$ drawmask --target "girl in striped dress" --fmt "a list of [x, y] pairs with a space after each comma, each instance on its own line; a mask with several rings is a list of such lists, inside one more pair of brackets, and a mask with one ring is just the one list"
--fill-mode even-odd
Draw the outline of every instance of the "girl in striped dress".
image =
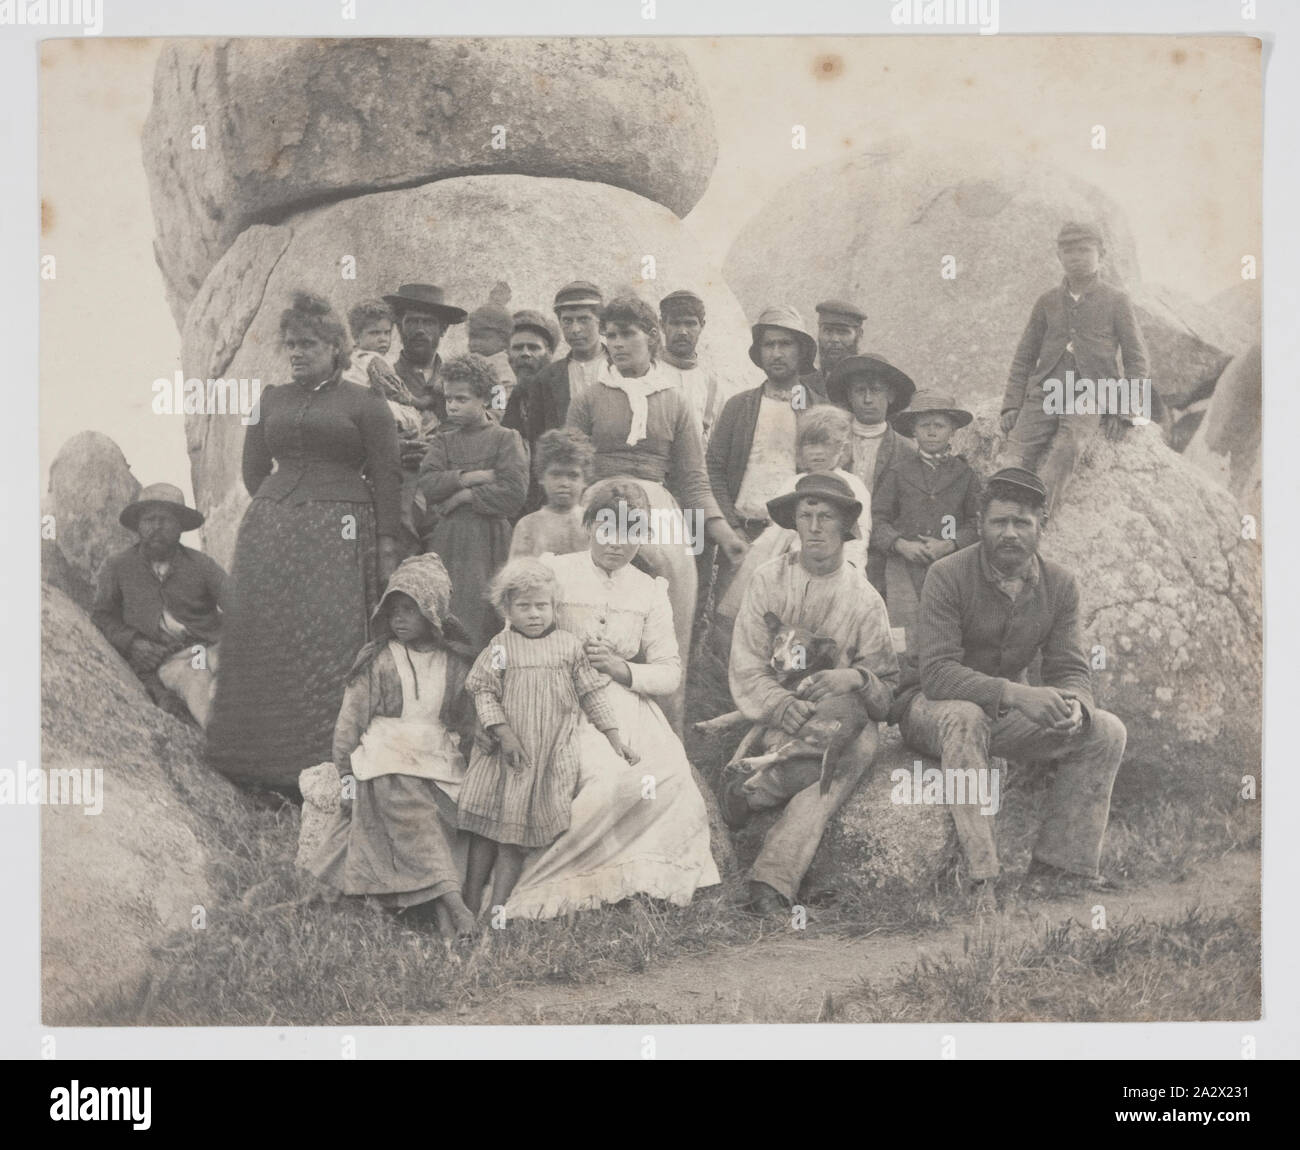
[[619, 755], [633, 765], [639, 757], [623, 742], [606, 695], [607, 677], [593, 669], [577, 636], [554, 627], [554, 606], [558, 588], [552, 569], [535, 559], [517, 559], [507, 564], [493, 581], [489, 597], [508, 624], [479, 655], [465, 683], [491, 747], [477, 739], [459, 799], [458, 827], [471, 834], [465, 900], [472, 913], [478, 911], [486, 882], [495, 865], [491, 905], [504, 906], [518, 879], [529, 850], [549, 845], [569, 828], [571, 803], [579, 781], [577, 742], [579, 705]]

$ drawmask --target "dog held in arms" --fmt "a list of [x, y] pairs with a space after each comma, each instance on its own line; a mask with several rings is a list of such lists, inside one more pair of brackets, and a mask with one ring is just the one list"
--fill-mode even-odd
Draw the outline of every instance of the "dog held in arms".
[[[816, 709], [794, 735], [760, 723], [753, 724], [724, 769], [725, 773], [746, 775], [745, 789], [753, 789], [762, 771], [799, 758], [820, 758], [820, 793], [827, 794], [842, 755], [871, 720], [858, 692], [846, 695], [826, 696], [816, 703]], [[806, 682], [814, 672], [834, 668], [839, 646], [833, 638], [815, 635], [803, 627], [783, 624], [771, 611], [764, 617], [772, 637], [771, 665], [782, 685], [801, 698], [806, 697]], [[695, 724], [696, 730], [707, 733], [724, 730], [744, 721], [743, 713], [737, 711]], [[766, 753], [748, 754], [760, 739], [769, 748]]]

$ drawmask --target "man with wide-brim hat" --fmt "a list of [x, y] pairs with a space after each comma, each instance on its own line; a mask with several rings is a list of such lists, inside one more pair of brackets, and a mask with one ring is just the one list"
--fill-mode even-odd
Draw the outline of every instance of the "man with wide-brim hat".
[[[817, 346], [798, 311], [785, 304], [765, 307], [751, 327], [750, 359], [764, 371], [765, 378], [758, 387], [735, 394], [725, 402], [711, 433], [706, 452], [706, 463], [713, 495], [729, 525], [747, 543], [757, 539], [771, 522], [767, 502], [784, 492], [796, 470], [796, 419], [799, 412], [824, 401], [822, 395], [801, 382], [800, 375], [812, 366]], [[721, 603], [739, 567], [719, 554], [713, 593], [714, 603]], [[710, 643], [724, 659], [730, 628], [716, 611]]]
[[[915, 447], [889, 425], [889, 418], [908, 407], [917, 387], [912, 379], [882, 356], [870, 353], [863, 353], [842, 359], [825, 379], [828, 400], [850, 411], [853, 417], [852, 457], [846, 468], [861, 480], [873, 495], [884, 473], [898, 461], [915, 452]], [[885, 592], [884, 560], [877, 551], [868, 554], [867, 576], [882, 596]]]
[[396, 293], [382, 296], [393, 310], [402, 341], [402, 350], [392, 367], [414, 399], [414, 405], [422, 411], [431, 412], [440, 423], [446, 418], [445, 404], [438, 378], [441, 362], [437, 349], [448, 326], [463, 323], [467, 317], [466, 310], [445, 302], [443, 289], [435, 285], [419, 283], [402, 284]]
[[136, 672], [155, 703], [176, 716], [206, 725], [215, 678], [225, 572], [212, 558], [179, 543], [181, 534], [201, 527], [205, 517], [186, 504], [180, 488], [160, 482], [146, 487], [121, 511], [119, 522], [138, 535], [138, 542], [108, 558], [99, 572], [91, 619]]
[[[1127, 739], [1123, 722], [1098, 707], [1093, 697], [1090, 660], [1080, 630], [1080, 591], [1074, 573], [1038, 553], [1049, 493], [1040, 477], [1015, 466], [990, 475], [981, 500], [978, 543], [932, 563], [922, 586], [915, 668], [910, 665], [891, 716], [909, 748], [940, 757], [944, 769], [991, 781], [991, 756], [1056, 768], [1023, 892], [1044, 897], [1076, 897], [1088, 890], [1115, 890], [1116, 884], [1098, 872], [1113, 786]], [[969, 802], [950, 806], [972, 879], [986, 889], [976, 892], [985, 906], [999, 872], [991, 812]], [[1028, 670], [1041, 655], [1038, 685], [1029, 685]]]
[[[795, 759], [747, 776], [726, 777], [720, 798], [724, 818], [732, 828], [745, 824], [752, 811], [785, 807], [770, 829], [749, 874], [750, 904], [760, 914], [784, 914], [794, 901], [830, 818], [855, 790], [873, 760], [879, 744], [879, 723], [888, 716], [898, 679], [898, 666], [884, 603], [854, 565], [844, 562], [844, 541], [854, 535], [862, 506], [841, 477], [815, 472], [800, 478], [793, 493], [773, 499], [768, 506], [772, 520], [798, 533], [800, 549], [760, 566], [745, 590], [735, 624], [729, 662], [729, 685], [735, 705], [748, 719], [769, 728], [768, 750], [797, 734], [823, 701], [833, 696], [854, 696], [861, 703], [863, 730], [842, 754], [824, 795], [820, 786], [821, 758]], [[808, 653], [807, 666], [820, 654], [831, 666], [813, 671], [792, 688], [773, 666], [773, 640], [781, 627], [805, 628], [819, 649]]]

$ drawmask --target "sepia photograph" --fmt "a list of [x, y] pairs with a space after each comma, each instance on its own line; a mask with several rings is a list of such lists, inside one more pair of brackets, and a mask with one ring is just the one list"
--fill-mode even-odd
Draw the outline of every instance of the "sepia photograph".
[[52, 37], [39, 44], [40, 758], [0, 769], [4, 803], [40, 805], [40, 1019], [45, 1027], [403, 1027], [1248, 1022], [1261, 1020], [1263, 42], [1253, 35], [995, 35], [997, 5], [890, 4], [893, 36]]

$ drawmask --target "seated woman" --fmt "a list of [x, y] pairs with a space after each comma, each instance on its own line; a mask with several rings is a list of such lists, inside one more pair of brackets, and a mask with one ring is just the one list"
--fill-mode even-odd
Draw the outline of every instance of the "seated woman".
[[[718, 543], [730, 561], [739, 564], [747, 547], [725, 520], [713, 496], [706, 471], [700, 425], [689, 398], [681, 390], [681, 373], [656, 362], [662, 341], [656, 313], [647, 303], [631, 295], [614, 298], [602, 310], [601, 323], [611, 362], [601, 366], [597, 383], [570, 401], [566, 423], [589, 436], [595, 447], [595, 479], [626, 476], [637, 481], [655, 512], [688, 513], [680, 523]], [[695, 556], [705, 539], [686, 540], [684, 532], [676, 539], [643, 544], [648, 567], [667, 578], [678, 647], [684, 662], [688, 654], [697, 588]], [[684, 715], [683, 682], [663, 701], [672, 726], [680, 735]]]
[[685, 906], [698, 888], [721, 882], [711, 851], [706, 807], [682, 745], [657, 702], [678, 690], [683, 670], [666, 583], [630, 566], [638, 545], [608, 539], [599, 526], [609, 518], [650, 509], [646, 492], [635, 482], [619, 478], [594, 485], [584, 515], [590, 549], [565, 555], [541, 557], [555, 572], [560, 587], [555, 606], [555, 626], [582, 639], [591, 666], [610, 678], [607, 697], [623, 741], [641, 760], [633, 768], [583, 715], [578, 735], [579, 780], [567, 830], [549, 846], [531, 853], [506, 907], [507, 918], [543, 918], [617, 902], [639, 892]]

